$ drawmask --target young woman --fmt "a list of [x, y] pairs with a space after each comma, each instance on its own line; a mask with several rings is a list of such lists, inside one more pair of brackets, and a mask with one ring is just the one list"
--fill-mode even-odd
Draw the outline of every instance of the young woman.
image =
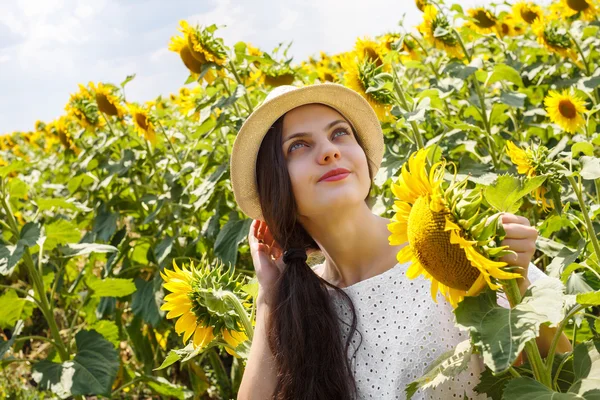
[[[254, 220], [248, 236], [253, 261], [259, 283], [256, 329], [249, 358], [239, 391], [239, 399], [405, 399], [405, 385], [422, 375], [427, 366], [440, 355], [469, 336], [455, 328], [451, 305], [441, 295], [434, 304], [430, 294], [430, 282], [422, 278], [410, 280], [404, 275], [410, 263], [398, 263], [395, 256], [406, 243], [395, 247], [389, 244], [389, 219], [373, 214], [367, 203], [375, 176], [384, 152], [382, 131], [374, 110], [359, 94], [341, 85], [328, 83], [303, 87], [283, 86], [275, 89], [244, 123], [234, 143], [231, 159], [231, 178], [236, 201], [241, 209]], [[546, 276], [530, 262], [535, 248], [536, 231], [525, 218], [506, 213], [502, 220], [507, 236], [503, 243], [518, 254], [517, 259], [502, 260], [523, 268], [519, 285], [523, 293], [533, 280]], [[473, 355], [470, 370], [430, 391], [419, 391], [413, 398], [445, 399], [450, 398], [486, 398], [473, 391], [484, 364]], [[309, 253], [321, 251], [326, 261], [313, 269], [306, 262]], [[538, 339], [543, 354], [548, 348], [554, 331], [545, 328]], [[558, 351], [569, 351], [569, 342], [563, 336]]]

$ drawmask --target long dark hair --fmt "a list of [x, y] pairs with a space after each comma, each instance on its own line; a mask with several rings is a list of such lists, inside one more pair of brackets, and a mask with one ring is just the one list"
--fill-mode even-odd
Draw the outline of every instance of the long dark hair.
[[[356, 331], [357, 322], [355, 309], [349, 296], [342, 290], [318, 276], [304, 260], [294, 259], [288, 263], [275, 286], [274, 307], [268, 322], [268, 343], [275, 360], [277, 372], [277, 383], [273, 396], [274, 400], [303, 399], [320, 400], [351, 399], [356, 397], [357, 389], [351, 366], [347, 357], [350, 341]], [[256, 167], [257, 183], [263, 217], [274, 238], [284, 249], [299, 248], [320, 250], [318, 245], [297, 220], [297, 205], [293, 194], [291, 181], [282, 149], [283, 115], [271, 127], [263, 140], [258, 154]], [[352, 318], [351, 325], [339, 320], [331, 302], [327, 287], [333, 288], [349, 306]], [[341, 322], [350, 327], [346, 343], [342, 344], [341, 331]], [[373, 160], [368, 160], [371, 184], [366, 201], [371, 194], [374, 168]], [[364, 149], [359, 137], [352, 127], [357, 143]]]

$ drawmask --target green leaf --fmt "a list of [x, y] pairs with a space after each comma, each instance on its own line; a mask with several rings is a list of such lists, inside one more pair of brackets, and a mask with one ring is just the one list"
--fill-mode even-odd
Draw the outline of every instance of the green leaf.
[[93, 277], [95, 278], [89, 278], [87, 282], [88, 286], [93, 292], [92, 297], [122, 297], [130, 295], [136, 291], [136, 287], [131, 279], [111, 278], [100, 279]]
[[517, 92], [511, 92], [502, 91], [500, 97], [500, 101], [505, 104], [514, 107], [524, 107], [525, 101], [527, 97], [525, 94]]
[[105, 241], [109, 241], [110, 239], [116, 231], [117, 227], [118, 214], [107, 211], [106, 206], [102, 205], [98, 211], [97, 215], [94, 221], [93, 228], [93, 232], [96, 236], [98, 240]]
[[32, 247], [36, 245], [41, 235], [41, 228], [38, 223], [28, 222], [21, 229], [19, 242], [29, 247]]
[[520, 87], [524, 86], [522, 79], [520, 75], [516, 70], [509, 66], [505, 64], [496, 64], [493, 71], [489, 77], [486, 85], [490, 85], [498, 81], [507, 81], [515, 84]]
[[529, 288], [522, 302], [513, 309], [500, 307], [496, 301], [496, 293], [490, 290], [486, 290], [476, 297], [466, 297], [455, 310], [457, 325], [470, 331], [474, 344], [480, 351], [487, 366], [495, 373], [505, 372], [513, 363], [528, 341], [538, 337], [540, 324], [546, 323], [557, 324], [562, 320], [562, 312], [564, 301], [563, 291], [564, 287], [558, 279], [549, 277], [537, 281]]
[[560, 400], [583, 399], [585, 398], [572, 393], [561, 393], [555, 392], [534, 379], [527, 377], [521, 377], [510, 381], [506, 386], [503, 399], [510, 400]]
[[523, 197], [537, 188], [546, 180], [546, 176], [541, 175], [531, 178], [516, 177], [511, 175], [500, 175], [495, 183], [483, 189], [484, 197], [492, 207], [501, 212], [515, 213], [519, 208]]
[[221, 179], [229, 167], [229, 163], [224, 163], [219, 165], [215, 170], [208, 178], [204, 180], [200, 186], [191, 192], [191, 194], [198, 197], [194, 203], [194, 211], [196, 211], [206, 203], [211, 198], [217, 184]]
[[501, 400], [506, 385], [513, 377], [509, 373], [494, 375], [490, 369], [486, 367], [484, 371], [481, 373], [480, 378], [478, 383], [474, 389], [477, 393], [485, 394], [493, 400]]
[[86, 255], [92, 253], [114, 253], [119, 251], [116, 247], [109, 245], [93, 243], [71, 243], [64, 246], [59, 247], [59, 251], [63, 254], [63, 257], [73, 257], [82, 255]]
[[121, 88], [124, 88], [126, 84], [133, 80], [136, 76], [135, 72], [134, 74], [128, 75], [125, 79], [125, 80], [120, 83]]
[[0, 275], [11, 275], [15, 267], [20, 260], [24, 252], [24, 248], [21, 242], [18, 242], [16, 246], [4, 246], [0, 244]]
[[600, 341], [587, 341], [576, 346], [573, 352], [573, 362], [575, 378], [573, 385], [569, 388], [569, 392], [573, 392], [581, 395], [585, 398], [591, 398], [592, 392], [595, 399], [600, 399]]
[[193, 392], [185, 387], [176, 385], [170, 382], [166, 379], [162, 377], [145, 376], [144, 380], [153, 391], [162, 396], [165, 396], [170, 399], [175, 398], [181, 400], [187, 399], [193, 397]]
[[8, 289], [9, 290], [1, 289], [5, 292], [0, 297], [0, 328], [5, 329], [12, 328], [21, 317], [25, 305], [28, 300], [18, 297], [16, 291]]
[[469, 340], [465, 340], [452, 349], [444, 353], [428, 366], [423, 375], [406, 386], [405, 391], [407, 400], [411, 399], [418, 389], [434, 388], [446, 381], [456, 376], [460, 373], [468, 369], [472, 353], [472, 348]]
[[79, 241], [81, 237], [80, 231], [74, 223], [63, 219], [58, 220], [44, 226], [46, 237], [44, 248], [46, 251], [50, 251], [59, 245], [63, 245], [69, 243], [75, 243]]
[[19, 199], [23, 199], [27, 196], [28, 192], [28, 188], [26, 183], [21, 180], [17, 178], [14, 178], [9, 181], [7, 186], [8, 192], [11, 198]]
[[5, 341], [1, 339], [0, 340], [0, 360], [2, 360], [4, 356], [5, 352], [6, 354], [18, 336], [21, 332], [24, 326], [24, 324], [23, 320], [19, 320], [15, 325], [14, 329], [12, 330], [11, 337], [9, 340]]
[[12, 161], [6, 166], [0, 167], [0, 176], [1, 178], [5, 178], [10, 174], [14, 172], [17, 172], [22, 171], [26, 169], [28, 164], [23, 161], [19, 160], [20, 161]]
[[592, 144], [587, 142], [578, 142], [573, 145], [571, 149], [572, 157], [573, 158], [575, 158], [581, 153], [587, 156], [593, 156], [594, 150], [594, 148]]
[[463, 80], [465, 80], [471, 75], [476, 72], [478, 68], [474, 66], [466, 65], [460, 62], [451, 62], [441, 71], [448, 74], [449, 76]]
[[167, 356], [159, 367], [154, 369], [155, 370], [161, 370], [173, 364], [178, 361], [182, 358], [176, 351], [172, 350], [171, 350]]
[[582, 178], [588, 180], [592, 180], [600, 178], [600, 158], [584, 156], [582, 156], [581, 159], [582, 164], [582, 168], [580, 174]]
[[135, 280], [136, 291], [132, 297], [132, 303], [131, 305], [133, 314], [140, 317], [144, 321], [153, 326], [157, 326], [162, 319], [165, 313], [160, 307], [162, 303], [164, 292], [160, 289], [162, 281], [160, 275], [156, 275], [152, 281], [146, 281], [139, 277], [138, 276]]
[[577, 294], [576, 297], [577, 303], [587, 306], [596, 306], [600, 305], [600, 291], [593, 291], [595, 292], [581, 293]]
[[173, 245], [174, 240], [172, 236], [167, 235], [154, 249], [154, 256], [158, 265], [162, 266], [165, 260], [170, 253]]
[[78, 207], [74, 204], [62, 198], [38, 198], [34, 201], [37, 204], [38, 210], [42, 211], [51, 210], [55, 208], [59, 208], [73, 211], [77, 211]]
[[244, 220], [231, 219], [224, 225], [217, 236], [214, 247], [215, 255], [219, 257], [225, 264], [230, 263], [234, 266], [237, 260], [238, 246], [247, 236], [253, 219], [242, 219]]
[[257, 277], [253, 277], [248, 283], [243, 285], [240, 289], [244, 292], [248, 294], [253, 298], [256, 299], [258, 295], [259, 286]]
[[99, 320], [89, 327], [90, 331], [92, 329], [96, 331], [102, 335], [105, 339], [112, 343], [116, 349], [119, 345], [119, 332], [118, 328], [115, 323], [115, 322], [107, 320]]
[[118, 354], [112, 344], [105, 339], [102, 335], [95, 331], [82, 330], [76, 334], [75, 339], [78, 350], [74, 359], [60, 364], [44, 360], [36, 364], [33, 369], [32, 376], [42, 390], [51, 390], [62, 398], [66, 398], [70, 395], [99, 395], [110, 396], [112, 385], [116, 377], [119, 366]]

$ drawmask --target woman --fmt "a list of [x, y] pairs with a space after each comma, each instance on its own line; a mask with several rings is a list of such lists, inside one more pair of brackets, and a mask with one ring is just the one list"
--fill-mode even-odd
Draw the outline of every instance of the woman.
[[[275, 89], [244, 123], [234, 143], [231, 160], [231, 177], [235, 198], [240, 208], [254, 220], [248, 236], [253, 261], [259, 283], [256, 329], [249, 358], [239, 391], [239, 399], [343, 399], [366, 398], [388, 399], [405, 398], [404, 387], [421, 375], [428, 365], [442, 353], [469, 337], [454, 327], [452, 307], [441, 297], [433, 304], [429, 292], [429, 281], [422, 279], [408, 280], [404, 274], [408, 265], [396, 262], [397, 252], [408, 243], [390, 247], [388, 225], [391, 220], [373, 214], [367, 204], [373, 181], [383, 155], [383, 133], [374, 111], [359, 94], [341, 85], [328, 83], [303, 87], [283, 86]], [[502, 260], [523, 267], [523, 278], [519, 283], [522, 292], [536, 279], [545, 275], [535, 267], [528, 268], [535, 248], [536, 231], [525, 218], [505, 214], [502, 221], [508, 236], [503, 243], [519, 254], [517, 259]], [[477, 395], [473, 389], [483, 365], [474, 356], [470, 370], [427, 393], [418, 392], [413, 398], [462, 398], [464, 392], [474, 399]], [[326, 261], [313, 270], [306, 262], [308, 252], [321, 251]], [[552, 338], [550, 329], [538, 338], [541, 348], [547, 348]], [[568, 345], [568, 341], [561, 343], [560, 352]]]

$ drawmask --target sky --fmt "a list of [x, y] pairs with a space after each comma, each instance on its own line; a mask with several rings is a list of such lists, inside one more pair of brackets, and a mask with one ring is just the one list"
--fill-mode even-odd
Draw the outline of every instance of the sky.
[[[225, 25], [216, 32], [229, 47], [242, 40], [269, 52], [279, 44], [292, 42], [288, 55], [294, 57], [293, 64], [298, 64], [310, 55], [317, 57], [321, 50], [331, 54], [352, 49], [357, 37], [374, 36], [399, 29], [399, 21], [404, 17], [404, 26], [409, 30], [421, 22], [421, 14], [412, 0], [244, 0], [126, 0], [0, 0], [0, 134], [32, 130], [36, 120], [48, 122], [62, 115], [70, 93], [78, 91], [78, 83], [109, 82], [119, 85], [127, 76], [136, 73], [135, 79], [126, 86], [127, 100], [142, 102], [177, 91], [187, 79], [188, 72], [177, 54], [167, 50], [170, 37], [176, 34], [179, 21], [184, 19], [191, 23]], [[455, 1], [465, 7], [488, 4], [489, 0]]]

